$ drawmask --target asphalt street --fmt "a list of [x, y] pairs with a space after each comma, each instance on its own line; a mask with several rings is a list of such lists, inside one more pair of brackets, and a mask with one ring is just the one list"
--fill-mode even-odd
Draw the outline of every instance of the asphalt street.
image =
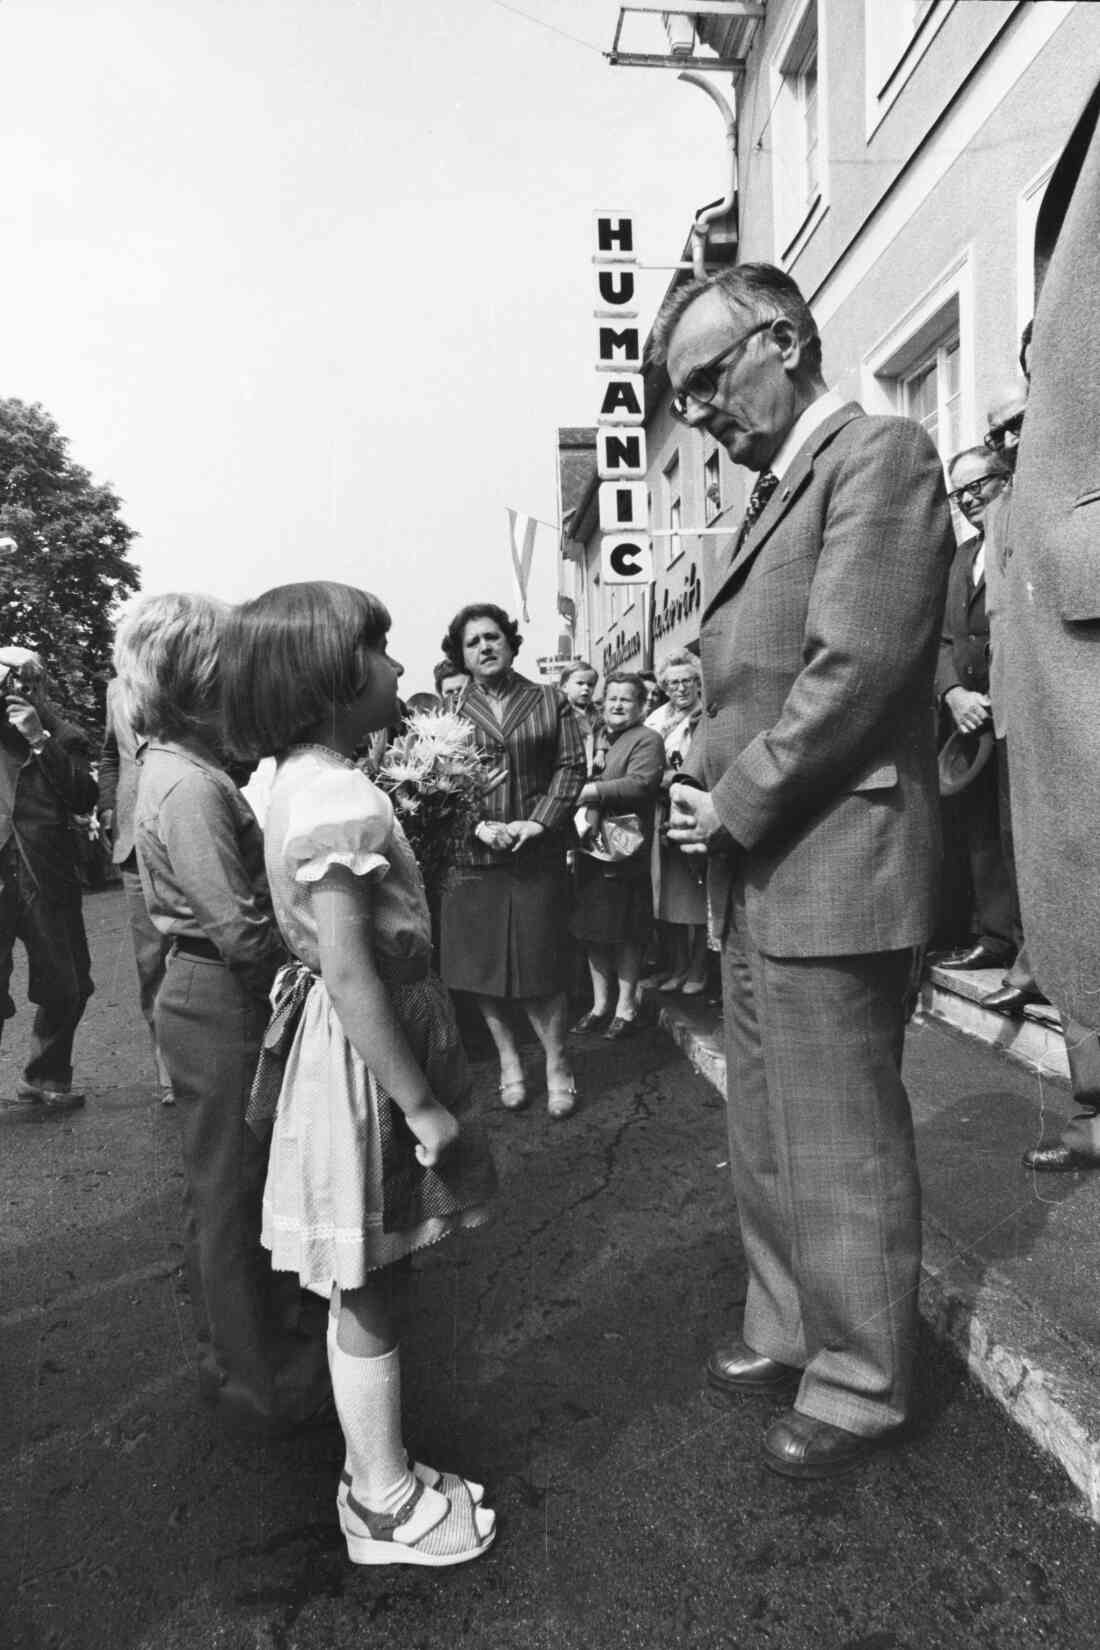
[[[485, 1480], [499, 1517], [499, 1539], [488, 1557], [455, 1572], [357, 1569], [346, 1560], [333, 1509], [343, 1445], [335, 1428], [269, 1444], [223, 1436], [197, 1401], [180, 1264], [178, 1118], [155, 1103], [120, 895], [108, 891], [87, 901], [97, 987], [77, 1048], [86, 1110], [37, 1122], [0, 1121], [0, 1643], [8, 1650], [434, 1650], [450, 1645], [516, 1650], [771, 1647], [775, 1650], [1085, 1650], [1100, 1642], [1100, 1531], [1083, 1519], [1071, 1487], [927, 1335], [922, 1342], [917, 1413], [908, 1439], [848, 1479], [809, 1487], [774, 1478], [759, 1461], [760, 1436], [776, 1408], [769, 1398], [712, 1403], [699, 1374], [711, 1342], [737, 1321], [743, 1277], [729, 1193], [722, 1105], [664, 1034], [650, 1028], [625, 1045], [590, 1037], [577, 1045], [583, 1108], [570, 1122], [552, 1123], [539, 1101], [517, 1116], [492, 1105], [493, 1071], [477, 1067], [503, 1184], [493, 1227], [421, 1257], [405, 1350], [407, 1431], [418, 1457]], [[0, 1093], [12, 1093], [28, 1033], [23, 977], [16, 975], [17, 1018], [5, 1030]], [[921, 1077], [959, 1058], [950, 1036], [931, 1055], [925, 1029]]]

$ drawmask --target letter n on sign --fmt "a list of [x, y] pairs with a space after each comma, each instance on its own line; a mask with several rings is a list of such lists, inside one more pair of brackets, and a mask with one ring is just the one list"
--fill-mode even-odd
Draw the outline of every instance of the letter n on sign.
[[611, 428], [597, 429], [597, 472], [600, 480], [644, 480], [647, 468], [646, 434], [639, 428]]
[[601, 583], [606, 584], [646, 585], [654, 579], [652, 545], [647, 533], [641, 532], [632, 534], [605, 534], [601, 541]]

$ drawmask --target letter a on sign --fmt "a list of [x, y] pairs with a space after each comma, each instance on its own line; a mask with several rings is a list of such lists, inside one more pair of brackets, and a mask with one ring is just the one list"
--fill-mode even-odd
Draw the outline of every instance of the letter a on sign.
[[599, 424], [640, 424], [644, 422], [644, 380], [640, 373], [624, 373], [609, 378], [603, 388], [598, 417]]
[[654, 574], [651, 541], [645, 533], [631, 534], [608, 534], [603, 536], [601, 543], [601, 581], [605, 584], [632, 584], [645, 585], [653, 580]]

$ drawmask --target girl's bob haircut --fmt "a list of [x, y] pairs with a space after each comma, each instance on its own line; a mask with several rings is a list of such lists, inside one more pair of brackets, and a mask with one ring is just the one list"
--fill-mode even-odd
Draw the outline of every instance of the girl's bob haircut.
[[172, 593], [147, 597], [127, 614], [117, 630], [114, 648], [114, 668], [121, 683], [125, 712], [135, 731], [147, 737], [177, 739], [195, 736], [208, 740], [217, 730], [220, 694], [220, 650], [230, 609], [228, 604], [204, 594]]
[[348, 705], [362, 689], [366, 651], [384, 648], [391, 622], [389, 612], [378, 598], [361, 589], [330, 581], [310, 581], [276, 587], [234, 609], [223, 642], [223, 720], [228, 750], [245, 760], [278, 754], [315, 733], [334, 708]]

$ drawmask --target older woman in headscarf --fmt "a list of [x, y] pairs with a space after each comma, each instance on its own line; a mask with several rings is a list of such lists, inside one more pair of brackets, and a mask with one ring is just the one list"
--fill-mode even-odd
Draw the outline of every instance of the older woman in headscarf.
[[580, 727], [567, 700], [557, 687], [537, 685], [512, 668], [522, 640], [515, 622], [499, 607], [485, 602], [464, 607], [453, 617], [441, 646], [455, 669], [471, 676], [456, 708], [470, 721], [500, 780], [485, 796], [482, 813], [461, 850], [457, 869], [443, 895], [440, 956], [442, 977], [450, 988], [473, 993], [492, 1036], [500, 1063], [500, 1098], [507, 1109], [518, 1110], [529, 1100], [526, 1081], [507, 1005], [516, 1000], [534, 1029], [545, 1052], [548, 1111], [553, 1118], [566, 1118], [576, 1107], [576, 1087], [566, 1053], [567, 988], [571, 955], [567, 924], [569, 901], [565, 864], [565, 831], [585, 776]]
[[[666, 926], [670, 952], [670, 972], [655, 982], [660, 992], [698, 995], [704, 991], [706, 967], [706, 891], [696, 863], [660, 832], [660, 816], [653, 863], [655, 917]], [[685, 763], [702, 715], [702, 674], [698, 659], [686, 649], [668, 654], [658, 671], [658, 682], [668, 701], [646, 717], [646, 726], [658, 733], [664, 741], [666, 766], [663, 781], [665, 795]]]

